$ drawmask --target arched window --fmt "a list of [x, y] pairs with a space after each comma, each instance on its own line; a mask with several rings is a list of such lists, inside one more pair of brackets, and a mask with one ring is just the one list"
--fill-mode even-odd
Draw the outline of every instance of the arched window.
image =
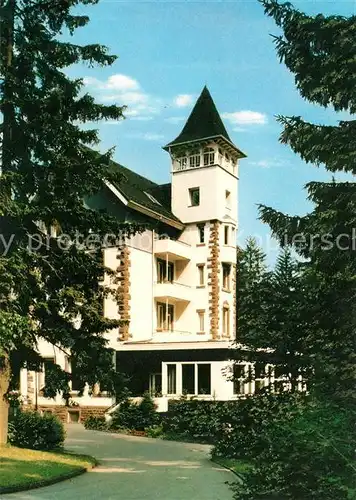
[[213, 148], [209, 147], [204, 149], [204, 166], [213, 165], [215, 162], [215, 152]]

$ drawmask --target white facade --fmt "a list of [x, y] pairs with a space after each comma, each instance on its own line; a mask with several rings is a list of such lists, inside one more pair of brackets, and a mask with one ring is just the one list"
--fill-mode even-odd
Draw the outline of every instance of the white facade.
[[[180, 143], [176, 141], [165, 147], [171, 158], [171, 215], [166, 212], [158, 218], [162, 205], [157, 200], [157, 207], [144, 208], [135, 201], [125, 200], [125, 194], [112, 189], [117, 195], [117, 204], [125, 209], [132, 208], [160, 220], [160, 229], [147, 231], [128, 240], [123, 255], [116, 246], [104, 250], [104, 265], [117, 272], [119, 261], [123, 272], [118, 272], [118, 281], [106, 276], [104, 283], [114, 290], [119, 286], [125, 287], [126, 298], [119, 307], [114, 297], [108, 297], [104, 304], [104, 313], [108, 318], [129, 319], [128, 329], [124, 332], [116, 330], [107, 333], [109, 344], [117, 353], [116, 361], [117, 369], [132, 376], [133, 396], [140, 396], [147, 389], [154, 396], [161, 412], [167, 410], [168, 401], [186, 394], [205, 399], [229, 400], [235, 397], [233, 382], [229, 381], [227, 371], [231, 366], [228, 350], [235, 337], [236, 324], [235, 301], [236, 248], [238, 191], [238, 160], [244, 156], [231, 142], [226, 134], [214, 133]], [[99, 397], [86, 394], [79, 399], [73, 390], [73, 402], [81, 407], [110, 407], [115, 401], [101, 393]], [[36, 386], [32, 396], [40, 408], [63, 404], [59, 395], [54, 401], [44, 398], [38, 393], [45, 379], [43, 374], [34, 374]], [[39, 346], [42, 356], [52, 359], [64, 369], [70, 370], [65, 353], [44, 343]], [[191, 115], [200, 113], [201, 99], [215, 113], [216, 109], [205, 89]], [[28, 377], [24, 370], [21, 376], [21, 393], [28, 393]]]

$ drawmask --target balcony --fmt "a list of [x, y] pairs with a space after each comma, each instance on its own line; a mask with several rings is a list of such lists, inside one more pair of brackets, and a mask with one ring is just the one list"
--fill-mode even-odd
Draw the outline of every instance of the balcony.
[[172, 261], [179, 260], [184, 260], [189, 261], [191, 258], [192, 247], [188, 244], [183, 242], [166, 238], [167, 239], [158, 239], [154, 241], [154, 254], [159, 257]]
[[154, 295], [155, 299], [162, 301], [166, 301], [171, 304], [174, 304], [178, 302], [182, 302], [189, 303], [192, 299], [192, 295], [193, 291], [191, 286], [187, 285], [177, 282], [167, 282], [163, 283], [154, 283]]

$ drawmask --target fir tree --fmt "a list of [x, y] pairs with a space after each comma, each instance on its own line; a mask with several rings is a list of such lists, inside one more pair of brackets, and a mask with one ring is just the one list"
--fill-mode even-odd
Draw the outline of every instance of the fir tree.
[[[261, 206], [261, 219], [270, 225], [274, 234], [280, 241], [292, 244], [298, 253], [309, 262], [307, 273], [311, 290], [308, 315], [313, 319], [313, 327], [309, 330], [307, 340], [312, 358], [314, 370], [313, 380], [315, 389], [320, 393], [344, 402], [354, 401], [356, 376], [355, 336], [356, 328], [356, 275], [355, 240], [356, 188], [354, 182], [311, 182], [306, 186], [308, 197], [314, 204], [313, 212], [304, 217], [286, 215], [266, 206]], [[297, 10], [289, 3], [281, 3], [276, 0], [261, 0], [267, 14], [273, 18], [283, 34], [274, 38], [279, 58], [294, 75], [296, 86], [302, 96], [311, 103], [350, 113], [350, 119], [326, 126], [306, 122], [300, 117], [278, 117], [284, 128], [281, 137], [281, 142], [288, 145], [306, 162], [325, 167], [328, 172], [339, 172], [356, 173], [356, 122], [353, 118], [356, 108], [356, 17], [328, 16], [309, 16]]]
[[[307, 304], [307, 291], [299, 263], [293, 258], [289, 249], [281, 251], [273, 271], [268, 271], [264, 263], [265, 257], [262, 251], [253, 240], [248, 240], [245, 250], [241, 251], [241, 256], [238, 264], [240, 280], [237, 278], [238, 316], [237, 345], [233, 356], [238, 362], [247, 361], [256, 365], [259, 376], [268, 376], [266, 365], [272, 365], [278, 378], [287, 382], [292, 392], [299, 390], [301, 378], [305, 379], [308, 373], [309, 361], [308, 349], [305, 340], [307, 336], [309, 316], [304, 314]], [[254, 376], [253, 371], [250, 376]]]
[[[11, 382], [11, 375], [22, 366], [32, 369], [40, 368], [41, 360], [37, 352], [37, 341], [44, 340], [71, 354], [77, 368], [77, 382], [83, 387], [86, 382], [91, 386], [100, 381], [112, 393], [121, 381], [113, 368], [113, 352], [107, 346], [103, 333], [117, 327], [121, 322], [104, 318], [101, 312], [103, 299], [110, 292], [98, 284], [104, 270], [97, 247], [91, 248], [86, 238], [93, 233], [100, 239], [107, 233], [130, 235], [139, 229], [135, 224], [121, 224], [107, 213], [88, 210], [82, 200], [101, 190], [104, 181], [119, 181], [119, 177], [110, 166], [110, 152], [100, 156], [89, 147], [99, 143], [97, 130], [91, 129], [83, 130], [78, 123], [118, 120], [123, 117], [123, 108], [115, 105], [105, 106], [97, 103], [85, 90], [81, 79], [70, 79], [65, 72], [66, 67], [79, 62], [90, 65], [109, 66], [116, 60], [105, 47], [95, 44], [82, 46], [59, 39], [62, 34], [73, 34], [76, 29], [85, 26], [89, 21], [88, 17], [73, 14], [73, 8], [79, 5], [97, 4], [97, 0], [0, 0], [0, 108], [3, 118], [1, 126], [1, 151], [2, 173], [0, 180], [1, 249], [0, 262], [0, 443], [6, 442], [7, 403], [4, 397]], [[46, 396], [52, 396], [60, 390], [67, 396], [70, 376], [55, 365], [46, 388]], [[64, 251], [63, 238], [75, 241], [78, 232], [82, 235], [83, 245], [70, 244]], [[57, 237], [47, 238], [50, 228], [57, 228]], [[62, 237], [62, 248], [59, 242], [58, 235]], [[29, 241], [36, 250], [29, 249]]]

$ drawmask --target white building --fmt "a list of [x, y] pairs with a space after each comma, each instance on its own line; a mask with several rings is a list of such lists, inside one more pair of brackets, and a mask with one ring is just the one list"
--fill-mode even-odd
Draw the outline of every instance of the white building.
[[[127, 325], [108, 333], [110, 344], [116, 351], [116, 368], [131, 377], [131, 389], [134, 396], [139, 396], [148, 390], [155, 396], [160, 410], [166, 411], [168, 400], [185, 393], [206, 399], [228, 400], [234, 398], [234, 384], [226, 378], [224, 371], [228, 365], [229, 347], [236, 331], [236, 286], [236, 245], [239, 160], [246, 157], [232, 142], [224, 126], [209, 92], [205, 86], [179, 137], [164, 147], [171, 158], [171, 184], [159, 185], [117, 164], [116, 168], [125, 175], [126, 180], [116, 186], [107, 184], [103, 190], [87, 202], [91, 208], [105, 208], [125, 221], [149, 222], [154, 229], [132, 238], [120, 250], [117, 246], [107, 247], [104, 253], [105, 265], [116, 271], [116, 280], [110, 285], [117, 288], [117, 301], [107, 298], [104, 305], [104, 313], [107, 317], [127, 320]], [[77, 397], [73, 383], [72, 401], [78, 405], [68, 409], [59, 395], [55, 400], [40, 396], [46, 374], [23, 371], [21, 375], [21, 393], [43, 410], [56, 411], [64, 420], [85, 419], [87, 415], [103, 413], [115, 402], [100, 391], [94, 396]], [[40, 343], [41, 355], [70, 371], [65, 354], [48, 344]]]

